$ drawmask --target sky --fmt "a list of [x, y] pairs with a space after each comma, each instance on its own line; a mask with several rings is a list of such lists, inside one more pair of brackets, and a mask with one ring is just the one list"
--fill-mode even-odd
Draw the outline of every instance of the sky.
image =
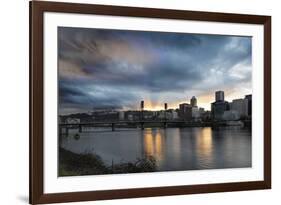
[[91, 111], [95, 108], [112, 108], [120, 110], [132, 110], [139, 109], [141, 99], [145, 104], [145, 110], [162, 110], [164, 103], [168, 103], [168, 108], [178, 108], [179, 103], [188, 102], [193, 95], [197, 98], [198, 106], [210, 111], [210, 103], [214, 101], [216, 90], [225, 90], [225, 97], [229, 102], [233, 99], [242, 98], [247, 94], [252, 94], [251, 82], [252, 78], [252, 42], [251, 37], [198, 34], [162, 32], [117, 30], [82, 28], [58, 27], [58, 56], [59, 114], [66, 114]]

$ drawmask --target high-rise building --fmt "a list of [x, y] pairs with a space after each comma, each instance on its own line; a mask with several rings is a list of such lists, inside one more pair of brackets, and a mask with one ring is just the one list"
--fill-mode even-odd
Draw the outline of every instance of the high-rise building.
[[226, 101], [224, 101], [224, 91], [216, 91], [215, 94], [215, 102], [211, 103], [211, 109], [212, 119], [217, 120], [223, 120], [223, 115], [225, 111], [229, 110], [229, 103]]
[[217, 101], [215, 102], [224, 101], [224, 91], [216, 91], [215, 94], [215, 101]]
[[192, 107], [196, 107], [197, 105], [197, 100], [195, 96], [193, 96], [190, 101], [190, 103]]

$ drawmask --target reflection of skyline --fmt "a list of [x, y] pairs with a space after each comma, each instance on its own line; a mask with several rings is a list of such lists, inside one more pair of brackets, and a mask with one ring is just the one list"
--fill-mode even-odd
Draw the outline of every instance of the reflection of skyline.
[[62, 138], [62, 146], [69, 151], [76, 153], [88, 153], [89, 151], [100, 156], [107, 166], [120, 163], [134, 162], [139, 159], [143, 159], [147, 156], [151, 156], [155, 158], [157, 167], [157, 171], [174, 171], [187, 170], [208, 169], [233, 168], [252, 167], [251, 158], [251, 129], [236, 127], [204, 128], [170, 128], [165, 130], [156, 128], [152, 129], [147, 128], [143, 131], [139, 130], [125, 130], [117, 132], [86, 132], [82, 133], [82, 137], [78, 140], [73, 137]]
[[[141, 139], [143, 153], [142, 156], [152, 156], [156, 159], [158, 166], [169, 166], [171, 170], [176, 167], [187, 166], [193, 167], [194, 166], [203, 166], [203, 165], [207, 168], [212, 167], [214, 162], [214, 153], [215, 151], [213, 145], [213, 133], [212, 128], [208, 127], [204, 128], [193, 128], [190, 132], [186, 132], [185, 129], [181, 130], [177, 129], [168, 130], [154, 129], [148, 128], [142, 132]], [[191, 159], [192, 164], [184, 164]], [[181, 138], [187, 134], [188, 134], [187, 138]], [[173, 158], [167, 157], [172, 154]], [[173, 147], [169, 147], [170, 144], [173, 144]], [[172, 135], [172, 137], [166, 137]], [[170, 166], [172, 162], [173, 166]]]
[[[206, 168], [213, 166], [213, 161], [214, 153], [212, 130], [210, 127], [204, 127], [199, 133], [197, 128], [190, 132], [190, 136], [191, 140], [188, 146], [182, 146], [182, 140], [181, 136], [184, 135], [184, 130], [180, 131], [179, 129], [170, 130], [173, 134], [173, 138], [169, 139], [166, 137], [167, 133], [166, 134], [167, 130], [155, 129], [148, 128], [142, 132], [141, 138], [144, 152], [143, 155], [147, 157], [147, 156], [151, 156], [155, 157], [157, 162], [158, 166], [165, 166], [164, 164], [171, 163], [167, 157], [167, 155], [173, 153], [173, 164], [177, 166], [187, 166], [185, 165], [177, 164], [177, 162], [182, 162], [184, 153], [190, 153], [190, 149], [195, 151], [195, 153], [189, 154], [186, 157], [193, 160], [194, 165], [188, 165], [191, 166], [199, 166], [198, 163], [202, 166], [206, 166]], [[174, 144], [171, 148], [166, 146], [170, 144]], [[184, 145], [188, 144], [185, 140]], [[194, 158], [195, 155], [197, 159]], [[169, 135], [172, 133], [167, 134]], [[205, 162], [202, 164], [200, 163]]]
[[95, 107], [114, 107], [121, 110], [132, 110], [137, 108], [137, 102], [143, 100], [147, 101], [147, 109], [153, 110], [161, 108], [163, 102], [168, 103], [170, 108], [175, 108], [181, 103], [194, 96], [198, 97], [198, 105], [210, 111], [210, 103], [214, 101], [213, 94], [215, 90], [222, 89], [226, 92], [229, 101], [244, 95], [251, 93], [251, 71], [252, 65], [251, 58], [252, 48], [251, 37], [245, 37], [175, 33], [93, 29], [58, 27], [58, 62], [59, 84], [59, 113], [63, 114], [88, 111]]

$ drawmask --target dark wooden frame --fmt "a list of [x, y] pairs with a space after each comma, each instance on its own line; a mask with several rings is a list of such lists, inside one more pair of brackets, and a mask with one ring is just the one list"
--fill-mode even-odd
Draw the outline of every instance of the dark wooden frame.
[[[30, 4], [30, 203], [34, 204], [83, 201], [112, 199], [174, 195], [204, 193], [248, 190], [261, 189], [271, 189], [271, 17], [267, 16], [232, 14], [204, 12], [175, 10], [171, 10], [144, 8], [124, 7], [83, 4], [49, 2], [31, 1]], [[194, 185], [145, 188], [128, 189], [101, 191], [94, 191], [67, 193], [44, 194], [43, 189], [43, 95], [43, 29], [43, 12], [56, 12], [71, 13], [94, 14], [120, 16], [147, 17], [152, 18], [177, 19], [203, 21], [254, 24], [258, 24], [263, 25], [264, 29], [264, 181], [259, 181], [229, 183]]]

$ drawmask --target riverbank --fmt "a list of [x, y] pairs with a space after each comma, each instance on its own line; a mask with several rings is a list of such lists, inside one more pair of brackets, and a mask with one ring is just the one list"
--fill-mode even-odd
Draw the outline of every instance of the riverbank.
[[59, 150], [59, 176], [72, 176], [91, 175], [112, 174], [129, 173], [152, 172], [157, 171], [156, 162], [153, 157], [149, 157], [142, 159], [137, 159], [133, 162], [113, 164], [113, 162], [111, 166], [106, 166], [105, 164], [99, 155], [90, 153], [77, 154], [60, 147]]

